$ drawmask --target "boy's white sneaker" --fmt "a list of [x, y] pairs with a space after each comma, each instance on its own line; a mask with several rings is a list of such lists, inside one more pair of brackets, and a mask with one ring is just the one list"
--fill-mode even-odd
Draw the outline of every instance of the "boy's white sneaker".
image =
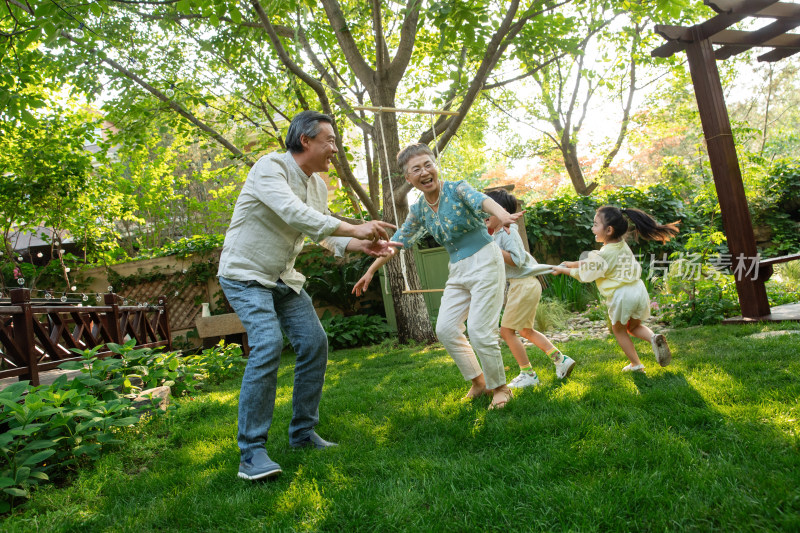
[[509, 388], [516, 389], [522, 389], [528, 387], [536, 386], [540, 384], [538, 376], [534, 373], [530, 374], [526, 372], [521, 372], [518, 376], [513, 379], [508, 385]]
[[571, 373], [576, 363], [573, 359], [567, 356], [563, 356], [562, 362], [555, 363], [556, 375], [558, 379], [564, 379], [568, 377]]
[[670, 364], [672, 356], [671, 351], [668, 345], [665, 337], [661, 334], [654, 334], [651, 340], [651, 343], [656, 360], [660, 366], [664, 367]]

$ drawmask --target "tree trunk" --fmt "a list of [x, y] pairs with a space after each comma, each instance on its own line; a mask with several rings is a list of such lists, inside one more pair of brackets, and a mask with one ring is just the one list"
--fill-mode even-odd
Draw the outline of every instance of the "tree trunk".
[[[410, 248], [386, 264], [386, 271], [389, 281], [393, 299], [399, 340], [404, 343], [410, 340], [426, 344], [437, 342], [431, 325], [425, 303], [421, 294], [402, 294], [407, 282], [410, 289], [420, 289], [421, 285], [413, 258], [413, 252]], [[382, 182], [383, 196], [383, 220], [394, 224], [400, 227], [407, 216], [409, 211], [405, 193], [404, 180], [395, 158], [400, 148], [395, 113], [385, 113], [375, 120], [376, 139], [375, 144], [379, 154], [380, 168], [384, 177]], [[395, 107], [393, 95], [382, 91], [382, 95], [385, 99], [380, 105], [387, 107]], [[404, 279], [401, 262], [405, 257], [406, 270]], [[390, 186], [389, 179], [393, 180]]]
[[562, 140], [560, 147], [562, 151], [565, 167], [577, 193], [581, 195], [588, 196], [597, 186], [596, 182], [587, 186], [579, 163], [576, 145], [569, 140]]
[[437, 341], [433, 331], [423, 296], [419, 293], [409, 294], [403, 294], [405, 283], [402, 271], [401, 260], [405, 260], [406, 268], [406, 276], [410, 289], [420, 289], [420, 284], [412, 249], [386, 264], [386, 273], [389, 279], [398, 330], [398, 339], [402, 344], [412, 340], [426, 344], [430, 344]]

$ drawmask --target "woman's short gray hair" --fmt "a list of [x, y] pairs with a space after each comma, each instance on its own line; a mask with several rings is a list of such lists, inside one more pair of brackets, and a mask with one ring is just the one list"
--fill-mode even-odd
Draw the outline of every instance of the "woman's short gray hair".
[[287, 150], [292, 153], [301, 153], [304, 149], [301, 142], [301, 136], [304, 135], [311, 139], [315, 138], [320, 132], [320, 122], [326, 122], [333, 125], [333, 119], [331, 116], [311, 110], [306, 110], [296, 115], [291, 122], [286, 136], [285, 143]]
[[435, 163], [435, 156], [429, 147], [425, 144], [421, 143], [413, 144], [406, 147], [399, 152], [397, 156], [397, 163], [404, 175], [408, 173], [406, 167], [410, 159], [418, 155], [429, 155]]

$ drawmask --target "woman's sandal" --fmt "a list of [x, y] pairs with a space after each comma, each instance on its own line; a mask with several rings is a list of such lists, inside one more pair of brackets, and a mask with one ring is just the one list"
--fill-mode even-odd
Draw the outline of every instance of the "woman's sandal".
[[476, 393], [472, 393], [472, 394], [468, 391], [469, 392], [465, 395], [464, 399], [469, 400], [474, 400], [482, 396], [487, 396], [491, 394], [490, 390], [485, 388], [480, 391]]
[[500, 391], [505, 395], [505, 399], [497, 402], [494, 401], [494, 397], [488, 408], [490, 410], [500, 409], [504, 408], [507, 403], [513, 396], [511, 389], [504, 391]]

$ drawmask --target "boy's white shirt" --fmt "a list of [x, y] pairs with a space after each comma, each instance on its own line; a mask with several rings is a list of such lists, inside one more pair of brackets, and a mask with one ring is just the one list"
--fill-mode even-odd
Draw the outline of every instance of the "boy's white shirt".
[[[508, 252], [516, 266], [505, 264], [506, 279], [515, 279], [538, 275], [552, 270], [552, 266], [548, 265], [539, 265], [533, 256], [525, 250], [519, 231], [515, 223], [509, 227], [510, 233], [503, 231], [498, 231], [494, 233], [493, 238], [500, 248]], [[544, 270], [540, 267], [544, 266]]]

